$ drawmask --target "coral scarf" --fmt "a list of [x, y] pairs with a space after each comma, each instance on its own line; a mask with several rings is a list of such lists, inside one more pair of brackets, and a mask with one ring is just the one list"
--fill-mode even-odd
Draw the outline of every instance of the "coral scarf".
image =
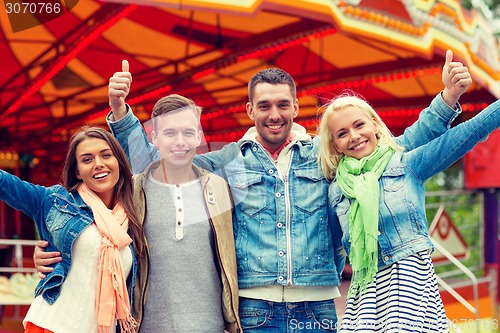
[[378, 269], [378, 223], [379, 201], [379, 185], [378, 181], [394, 153], [391, 147], [379, 144], [371, 154], [360, 159], [344, 156], [339, 163], [336, 176], [338, 182], [345, 196], [353, 200], [348, 212], [348, 224], [351, 244], [349, 258], [353, 273], [348, 295], [352, 296], [359, 287], [359, 294], [364, 293], [368, 284], [373, 282]]
[[83, 183], [78, 188], [78, 192], [84, 201], [91, 209], [93, 213], [96, 225], [102, 237], [100, 254], [99, 258], [96, 297], [96, 309], [98, 328], [98, 333], [109, 333], [110, 328], [114, 325], [115, 319], [119, 322], [122, 332], [126, 333], [134, 331], [135, 321], [130, 313], [130, 306], [120, 253], [120, 250], [129, 245], [133, 241], [127, 233], [128, 227], [128, 218], [124, 209], [120, 203], [116, 204], [111, 212], [98, 196]]

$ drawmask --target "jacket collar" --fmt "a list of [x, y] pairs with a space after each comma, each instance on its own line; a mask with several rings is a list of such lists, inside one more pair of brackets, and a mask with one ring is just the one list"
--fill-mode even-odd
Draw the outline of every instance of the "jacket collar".
[[52, 194], [52, 196], [57, 197], [62, 200], [66, 201], [67, 203], [79, 206], [80, 208], [87, 207], [89, 206], [83, 201], [83, 200], [77, 191], [71, 192], [67, 191], [62, 185], [57, 191]]
[[[310, 136], [304, 127], [296, 123], [293, 123], [291, 133], [293, 136], [292, 142], [287, 146], [290, 147], [299, 142], [309, 142], [312, 140]], [[258, 143], [256, 139], [258, 133], [255, 126], [253, 126], [248, 130], [238, 142], [239, 145], [242, 146], [247, 144]]]

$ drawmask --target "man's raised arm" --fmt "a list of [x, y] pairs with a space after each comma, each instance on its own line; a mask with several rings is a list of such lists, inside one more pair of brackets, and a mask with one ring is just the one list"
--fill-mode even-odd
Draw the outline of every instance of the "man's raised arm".
[[127, 60], [122, 60], [122, 72], [117, 72], [110, 78], [108, 88], [109, 103], [111, 110], [106, 119], [112, 133], [117, 138], [127, 155], [134, 174], [142, 172], [152, 161], [159, 158], [158, 151], [154, 145], [149, 142], [146, 134], [138, 119], [133, 113], [131, 108], [124, 102], [129, 93], [132, 80], [132, 76], [129, 70], [129, 64]]

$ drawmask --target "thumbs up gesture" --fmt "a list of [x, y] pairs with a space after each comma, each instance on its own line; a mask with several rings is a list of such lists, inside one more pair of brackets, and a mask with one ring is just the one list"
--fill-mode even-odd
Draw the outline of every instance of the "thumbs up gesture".
[[460, 97], [469, 87], [472, 83], [472, 79], [467, 67], [460, 62], [453, 62], [453, 53], [451, 50], [447, 50], [445, 63], [443, 67], [442, 76], [442, 81], [445, 87], [443, 91], [443, 98], [450, 107], [454, 108]]
[[125, 99], [129, 93], [132, 80], [131, 72], [130, 74], [129, 69], [129, 64], [127, 60], [122, 60], [122, 71], [114, 73], [114, 75], [110, 78], [108, 86], [109, 105], [110, 105], [113, 115], [115, 121], [120, 119], [124, 117], [126, 113]]

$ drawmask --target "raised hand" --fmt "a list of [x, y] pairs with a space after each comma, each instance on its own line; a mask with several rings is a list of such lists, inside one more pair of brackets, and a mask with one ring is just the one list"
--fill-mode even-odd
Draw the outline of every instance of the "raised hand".
[[469, 88], [472, 83], [472, 79], [467, 67], [460, 62], [453, 62], [453, 53], [451, 50], [447, 50], [445, 63], [443, 67], [442, 76], [442, 81], [445, 87], [443, 91], [443, 98], [450, 107], [454, 107], [458, 101], [461, 95]]
[[114, 75], [109, 79], [108, 92], [109, 100], [109, 104], [112, 110], [114, 120], [118, 120], [125, 116], [126, 110], [125, 99], [129, 93], [132, 80], [131, 72], [130, 74], [129, 69], [129, 64], [127, 60], [122, 60], [122, 71], [114, 73]]

